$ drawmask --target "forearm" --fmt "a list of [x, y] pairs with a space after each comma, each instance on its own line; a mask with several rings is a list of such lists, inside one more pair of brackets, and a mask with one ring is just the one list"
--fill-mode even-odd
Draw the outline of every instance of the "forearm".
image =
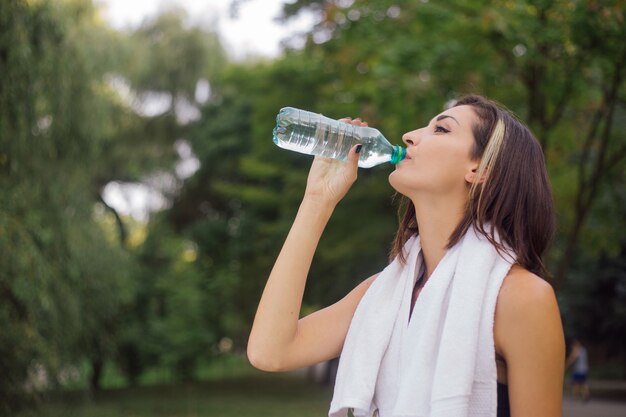
[[313, 257], [321, 236], [334, 209], [332, 205], [319, 203], [305, 198], [301, 204], [293, 224], [268, 279], [257, 309], [248, 344], [248, 355], [251, 362], [256, 366], [270, 369], [278, 367], [286, 349], [296, 336], [299, 317], [306, 281]]

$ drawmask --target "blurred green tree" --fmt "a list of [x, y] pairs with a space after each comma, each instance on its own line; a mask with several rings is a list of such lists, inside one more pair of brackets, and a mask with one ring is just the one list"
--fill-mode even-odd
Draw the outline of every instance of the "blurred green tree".
[[0, 298], [0, 313], [7, 328], [0, 340], [2, 379], [0, 387], [3, 414], [13, 414], [25, 397], [37, 391], [35, 371], [45, 370], [44, 378], [53, 384], [68, 364], [76, 364], [76, 357], [88, 358], [92, 364], [94, 377], [99, 374], [99, 365], [111, 352], [111, 340], [120, 305], [124, 302], [126, 281], [131, 262], [119, 246], [108, 241], [94, 217], [96, 167], [105, 149], [115, 140], [117, 132], [113, 127], [124, 113], [104, 79], [107, 57], [89, 49], [86, 43], [98, 38], [105, 43], [111, 31], [99, 23], [91, 3], [86, 1], [56, 3], [11, 0], [0, 4], [0, 191]]
[[576, 268], [572, 274], [569, 285], [565, 286], [561, 292], [560, 303], [565, 317], [564, 325], [568, 335], [583, 340], [589, 344], [603, 346], [607, 356], [614, 364], [621, 363], [621, 366], [611, 366], [611, 372], [609, 376], [615, 378], [625, 378], [626, 372], [626, 243], [622, 241], [620, 252], [613, 257], [603, 252], [598, 259], [583, 254], [575, 263]]
[[[276, 114], [280, 108], [289, 105], [322, 110], [334, 117], [357, 113], [357, 107], [350, 103], [339, 105], [326, 97], [326, 85], [334, 80], [334, 75], [324, 70], [325, 63], [317, 58], [295, 52], [277, 62], [233, 66], [215, 83], [214, 96], [205, 108], [190, 137], [194, 151], [201, 162], [200, 170], [186, 182], [170, 211], [169, 217], [178, 230], [198, 245], [198, 262], [208, 279], [223, 291], [219, 303], [223, 316], [220, 337], [230, 337], [241, 350], [245, 346], [249, 329], [263, 285], [288, 230], [302, 195], [311, 157], [285, 152], [277, 148], [270, 140]], [[336, 213], [320, 245], [311, 274], [311, 285], [306, 294], [304, 312], [337, 300], [356, 278], [381, 268], [385, 265], [387, 244], [393, 236], [395, 217], [391, 208], [392, 191], [381, 173], [391, 167], [380, 167], [374, 170], [360, 170], [361, 180]], [[369, 219], [367, 225], [359, 224], [360, 219]]]
[[[121, 215], [101, 198], [104, 187], [111, 181], [142, 182], [150, 173], [171, 172], [178, 158], [174, 143], [183, 137], [189, 118], [193, 118], [198, 102], [194, 94], [199, 81], [208, 80], [226, 58], [214, 34], [186, 27], [182, 13], [170, 10], [133, 32], [116, 32], [106, 26], [90, 0], [76, 0], [67, 2], [10, 0], [0, 5], [0, 234], [0, 314], [7, 329], [0, 338], [0, 368], [3, 375], [0, 386], [3, 414], [13, 414], [37, 388], [35, 376], [44, 376], [43, 386], [60, 382], [69, 367], [78, 366], [85, 358], [91, 364], [90, 387], [98, 390], [105, 362], [116, 355], [134, 322], [125, 317], [132, 309], [142, 285], [136, 279], [145, 270], [127, 246], [128, 232]], [[183, 323], [193, 330], [198, 323], [184, 318], [194, 316], [198, 303], [182, 303], [175, 287], [170, 288], [179, 305], [191, 308], [167, 317], [164, 333], [178, 344], [159, 355], [167, 356], [187, 343], [180, 330]], [[155, 117], [146, 110], [155, 94], [169, 94], [169, 106]], [[105, 214], [93, 208], [105, 206], [117, 221], [119, 241], [111, 241]], [[189, 278], [191, 288], [199, 281], [186, 271], [177, 270], [179, 274]]]
[[[175, 151], [178, 143], [187, 142], [195, 119], [200, 116], [199, 109], [205, 99], [198, 92], [201, 86], [206, 89], [205, 94], [209, 96], [213, 81], [220, 73], [226, 62], [226, 56], [215, 33], [187, 24], [188, 17], [182, 9], [165, 9], [154, 18], [147, 19], [137, 28], [123, 33], [123, 43], [119, 46], [124, 53], [124, 63], [117, 68], [116, 75], [122, 84], [127, 85], [134, 95], [133, 109], [143, 115], [142, 123], [125, 135], [136, 135], [127, 141], [134, 148], [141, 144], [142, 149], [129, 155], [123, 152], [119, 165], [115, 160], [107, 162], [107, 166], [120, 166], [121, 170], [109, 170], [101, 183], [122, 179], [129, 182], [155, 183], [166, 199], [173, 199], [181, 191], [185, 178], [175, 173], [175, 164], [180, 162]], [[216, 344], [220, 320], [217, 306], [224, 295], [210, 290], [210, 284], [194, 259], [189, 259], [190, 254], [195, 252], [195, 242], [170, 230], [170, 226], [157, 214], [148, 225], [148, 237], [145, 243], [136, 248], [135, 253], [141, 265], [141, 271], [136, 275], [137, 287], [127, 312], [127, 319], [119, 341], [118, 363], [131, 383], [136, 383], [143, 372], [150, 367], [160, 367], [172, 370], [176, 376], [186, 380], [194, 378], [197, 362], [211, 357], [211, 347]], [[154, 104], [165, 103], [153, 114], [145, 109]]]

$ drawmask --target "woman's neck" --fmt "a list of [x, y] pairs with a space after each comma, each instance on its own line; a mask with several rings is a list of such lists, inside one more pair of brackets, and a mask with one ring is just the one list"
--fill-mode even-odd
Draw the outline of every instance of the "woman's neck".
[[462, 219], [464, 212], [465, 206], [457, 201], [443, 200], [436, 201], [420, 198], [420, 201], [413, 200], [416, 213], [416, 219], [419, 231], [422, 253], [425, 265], [425, 278], [428, 279], [439, 263], [447, 251], [446, 247], [450, 236]]

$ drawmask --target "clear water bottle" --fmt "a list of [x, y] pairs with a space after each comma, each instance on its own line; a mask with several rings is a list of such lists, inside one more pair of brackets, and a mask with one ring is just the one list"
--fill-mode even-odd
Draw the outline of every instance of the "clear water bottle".
[[362, 144], [359, 158], [358, 167], [369, 168], [387, 162], [397, 165], [406, 155], [406, 149], [398, 145], [393, 145], [375, 128], [357, 126], [331, 119], [322, 115], [290, 107], [281, 109], [276, 119], [276, 126], [273, 132], [273, 140], [279, 147], [306, 154], [327, 157], [346, 161], [350, 149], [357, 144]]

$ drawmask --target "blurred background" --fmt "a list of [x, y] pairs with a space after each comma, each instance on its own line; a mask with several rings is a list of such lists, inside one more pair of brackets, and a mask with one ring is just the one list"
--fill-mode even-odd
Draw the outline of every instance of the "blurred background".
[[[547, 258], [568, 338], [579, 338], [589, 351], [591, 402], [581, 405], [566, 398], [566, 415], [626, 415], [626, 109], [626, 3], [622, 0], [412, 0], [229, 0], [181, 1], [1, 0], [0, 9], [0, 414], [15, 416], [325, 416], [332, 395], [333, 363], [280, 376], [251, 369], [245, 355], [247, 338], [263, 286], [298, 208], [312, 158], [275, 147], [271, 135], [277, 111], [284, 106], [300, 107], [334, 117], [359, 116], [381, 130], [392, 143], [401, 143], [402, 133], [424, 125], [450, 101], [466, 93], [484, 94], [505, 104], [530, 126], [545, 150], [557, 208], [559, 234]], [[336, 211], [320, 243], [308, 281], [301, 316], [336, 302], [360, 281], [383, 268], [397, 224], [396, 207], [387, 178], [391, 164], [360, 171], [358, 181]]]

